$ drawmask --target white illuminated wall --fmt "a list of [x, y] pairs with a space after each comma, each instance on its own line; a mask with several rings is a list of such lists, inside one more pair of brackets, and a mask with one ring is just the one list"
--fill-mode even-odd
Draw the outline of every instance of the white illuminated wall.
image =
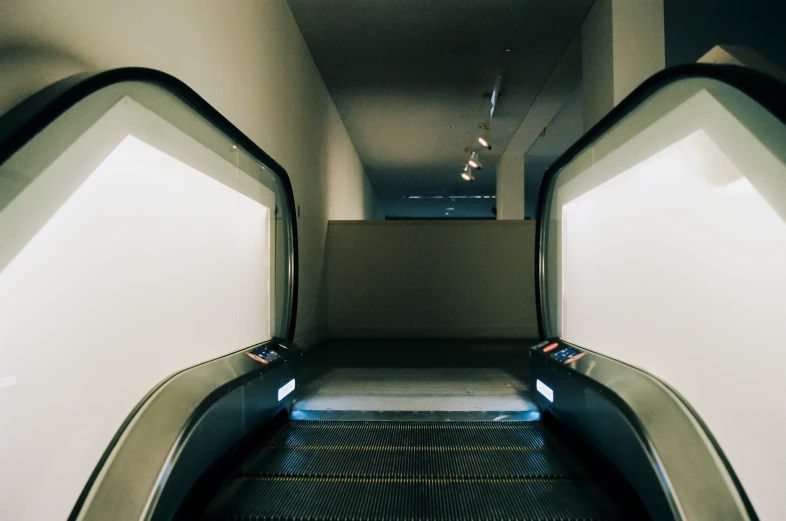
[[[47, 203], [47, 185], [56, 186], [79, 169], [71, 168], [80, 157], [103, 148], [109, 136], [118, 136], [111, 150], [54, 212], [47, 213], [44, 224], [19, 247], [0, 273], [0, 413], [0, 519], [66, 519], [95, 465], [124, 419], [151, 388], [176, 371], [270, 338], [271, 207], [273, 194], [261, 186], [245, 191], [257, 195], [251, 198], [218, 179], [234, 181], [238, 186], [251, 181], [228, 163], [127, 98], [64, 153], [0, 215], [6, 247]], [[206, 166], [205, 173], [175, 158], [123, 129], [123, 120], [147, 137], [171, 138], [177, 151]]]
[[[786, 489], [786, 405], [786, 262], [786, 191], [772, 191], [786, 180], [786, 169], [782, 161], [786, 147], [782, 125], [744, 105], [745, 121], [775, 126], [763, 134], [776, 148], [762, 146], [754, 128], [746, 127], [724, 106], [703, 92], [681, 107], [690, 115], [710, 111], [707, 117], [682, 117], [679, 110], [655, 124], [657, 128], [627, 143], [574, 179], [573, 184], [599, 179], [580, 191], [566, 183], [557, 212], [561, 212], [562, 338], [639, 367], [664, 380], [686, 398], [716, 438], [741, 481], [761, 519], [783, 519], [786, 513], [781, 491]], [[636, 153], [642, 143], [658, 141], [658, 136], [672, 136], [672, 143], [610, 177], [610, 165], [627, 162], [620, 157]], [[697, 121], [703, 122], [688, 133], [684, 129]]]

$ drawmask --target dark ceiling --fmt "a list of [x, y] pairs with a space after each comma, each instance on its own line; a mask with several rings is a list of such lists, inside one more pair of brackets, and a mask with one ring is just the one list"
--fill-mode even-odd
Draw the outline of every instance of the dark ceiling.
[[[459, 199], [448, 204], [435, 198], [440, 195], [491, 196], [496, 192], [495, 163], [517, 130], [578, 29], [593, 0], [329, 0], [287, 0], [290, 7], [350, 135], [366, 171], [389, 217], [451, 216], [462, 217], [491, 216], [492, 199]], [[475, 143], [479, 123], [484, 121], [489, 109], [489, 95], [499, 74], [503, 75], [501, 93], [491, 126], [492, 150], [481, 155], [485, 168], [477, 173], [475, 183], [462, 182], [460, 175], [469, 154], [464, 150]], [[429, 196], [433, 199], [408, 199], [412, 196]]]

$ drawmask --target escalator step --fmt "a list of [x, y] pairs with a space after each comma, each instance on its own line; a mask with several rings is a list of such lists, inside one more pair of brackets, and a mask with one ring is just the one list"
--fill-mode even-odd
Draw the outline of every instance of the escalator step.
[[401, 447], [443, 447], [447, 450], [480, 449], [488, 448], [499, 449], [505, 448], [550, 450], [548, 434], [539, 422], [385, 422], [363, 421], [336, 422], [328, 421], [293, 421], [286, 425], [271, 442], [271, 446], [286, 447], [364, 447], [368, 448]]
[[552, 451], [519, 451], [507, 449], [482, 451], [474, 450], [444, 450], [424, 448], [366, 449], [307, 449], [296, 447], [292, 448], [272, 448], [262, 452], [247, 460], [239, 471], [240, 475], [355, 477], [412, 477], [500, 478], [577, 477], [586, 474], [576, 463]]
[[251, 453], [208, 505], [204, 519], [215, 520], [436, 521], [449, 520], [601, 520], [620, 519], [619, 511], [584, 470], [538, 422], [360, 422], [294, 421], [287, 424], [263, 445]]
[[602, 520], [620, 519], [617, 510], [592, 484], [582, 481], [555, 479], [530, 480], [386, 479], [299, 478], [270, 477], [251, 479], [237, 479], [215, 499], [208, 509], [206, 518], [215, 520], [264, 519], [294, 520], [301, 519], [401, 521], [482, 520], [516, 519], [529, 520]]

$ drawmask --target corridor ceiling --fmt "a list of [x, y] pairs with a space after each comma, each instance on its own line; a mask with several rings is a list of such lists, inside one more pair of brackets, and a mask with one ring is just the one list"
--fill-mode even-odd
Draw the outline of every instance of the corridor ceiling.
[[[496, 190], [496, 162], [523, 122], [533, 104], [578, 31], [593, 0], [287, 0], [291, 10], [388, 217], [492, 217], [491, 208]], [[500, 73], [504, 76], [490, 131], [491, 151], [480, 150], [484, 168], [475, 172], [476, 182], [464, 182], [459, 176], [470, 154], [464, 150], [475, 145], [479, 124], [485, 120], [489, 109], [489, 96]], [[447, 199], [454, 196], [482, 196], [478, 198]]]

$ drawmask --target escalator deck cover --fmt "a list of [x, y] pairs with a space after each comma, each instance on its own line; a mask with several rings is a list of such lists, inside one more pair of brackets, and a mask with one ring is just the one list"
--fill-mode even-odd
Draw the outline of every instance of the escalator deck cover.
[[623, 519], [619, 512], [586, 471], [536, 422], [363, 422], [300, 421], [288, 423], [266, 443], [252, 452], [222, 487], [205, 512], [205, 520], [409, 520], [600, 520]]

